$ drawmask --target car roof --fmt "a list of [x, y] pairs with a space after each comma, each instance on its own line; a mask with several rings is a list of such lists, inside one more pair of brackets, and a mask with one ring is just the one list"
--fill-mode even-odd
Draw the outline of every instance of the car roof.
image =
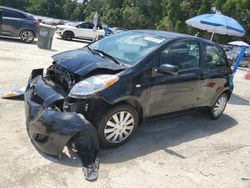
[[92, 23], [90, 22], [85, 21], [81, 21], [77, 23], [83, 24], [81, 23]]
[[12, 7], [0, 6], [0, 8], [8, 9], [9, 10], [15, 11], [26, 14], [28, 13], [19, 9], [13, 8]]
[[133, 30], [136, 31], [150, 34], [157, 35], [164, 38], [168, 39], [172, 40], [170, 39], [186, 38], [194, 39], [198, 39], [206, 43], [212, 44], [215, 45], [215, 44], [218, 45], [215, 42], [202, 38], [186, 34], [179, 33], [166, 31], [150, 30]]

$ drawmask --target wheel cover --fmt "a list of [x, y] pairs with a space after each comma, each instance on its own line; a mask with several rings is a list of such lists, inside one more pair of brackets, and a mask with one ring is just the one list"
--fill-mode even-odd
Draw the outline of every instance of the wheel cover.
[[120, 111], [110, 117], [110, 118], [106, 123], [105, 127], [104, 128], [104, 136], [107, 141], [111, 143], [119, 143], [123, 141], [128, 138], [131, 134], [133, 130], [135, 125], [135, 121], [133, 116], [130, 112], [126, 111]]
[[223, 96], [219, 98], [215, 104], [214, 107], [213, 112], [214, 110], [214, 114], [216, 117], [220, 116], [223, 112], [226, 106], [227, 102], [227, 100], [225, 96]]
[[23, 31], [21, 34], [21, 39], [26, 42], [32, 42], [34, 38], [34, 36], [33, 32], [29, 31]]
[[70, 33], [66, 33], [65, 36], [66, 41], [67, 40], [71, 40], [72, 38]]

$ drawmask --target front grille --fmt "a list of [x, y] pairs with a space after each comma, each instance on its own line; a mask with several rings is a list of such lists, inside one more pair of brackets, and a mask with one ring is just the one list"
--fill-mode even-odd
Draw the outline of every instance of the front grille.
[[55, 83], [59, 85], [65, 89], [68, 90], [75, 84], [74, 76], [69, 73], [66, 69], [56, 64], [54, 64], [48, 68], [47, 71], [47, 79], [51, 80]]

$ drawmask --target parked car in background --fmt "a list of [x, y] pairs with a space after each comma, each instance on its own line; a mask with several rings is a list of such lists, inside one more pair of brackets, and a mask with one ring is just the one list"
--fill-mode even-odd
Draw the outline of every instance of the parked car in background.
[[37, 27], [40, 23], [30, 14], [20, 10], [12, 8], [1, 6], [0, 7], [0, 35], [4, 36], [15, 37], [19, 37], [21, 41], [25, 42], [26, 43], [31, 43], [35, 39], [37, 32]]
[[59, 19], [48, 17], [38, 15], [34, 15], [35, 19], [36, 19], [40, 22], [38, 23], [42, 23], [44, 24], [56, 26], [59, 25], [63, 25], [69, 22], [69, 21], [61, 19]]
[[248, 68], [246, 67], [250, 67], [250, 53], [246, 52], [245, 52], [243, 57], [240, 63], [240, 66]]
[[104, 36], [105, 31], [104, 30], [100, 24], [99, 26], [98, 24], [96, 33], [93, 29], [94, 28], [94, 24], [89, 22], [77, 22], [75, 23], [71, 23], [63, 25], [59, 25], [58, 24], [56, 33], [60, 36], [65, 40], [72, 40], [73, 38], [86, 39], [91, 40], [97, 36]]
[[232, 66], [233, 66], [235, 62], [238, 52], [233, 50], [228, 50], [227, 52], [226, 50], [227, 59], [231, 67]]
[[128, 29], [116, 27], [111, 28], [109, 29], [111, 30], [113, 34], [119, 33], [125, 31], [129, 30]]
[[[233, 66], [237, 59], [239, 54], [239, 51], [235, 50], [230, 50], [232, 51], [228, 51], [226, 52], [227, 58], [228, 60], [230, 65]], [[250, 54], [249, 52], [245, 52], [243, 57], [241, 61], [239, 66], [244, 67], [249, 67], [250, 65]]]

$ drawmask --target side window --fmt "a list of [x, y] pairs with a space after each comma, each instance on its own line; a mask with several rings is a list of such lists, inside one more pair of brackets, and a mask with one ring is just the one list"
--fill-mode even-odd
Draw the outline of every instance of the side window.
[[83, 23], [77, 26], [79, 28], [88, 29], [92, 29], [91, 24], [87, 23]]
[[24, 14], [14, 11], [5, 9], [3, 13], [3, 17], [20, 18], [26, 18]]
[[249, 59], [250, 58], [250, 54], [246, 53], [245, 52], [244, 57]]
[[185, 70], [199, 68], [200, 56], [200, 52], [199, 43], [195, 41], [184, 41], [182, 42], [177, 42], [171, 45], [162, 51], [160, 55], [160, 64], [169, 64], [177, 66], [179, 70]]
[[208, 65], [208, 67], [220, 66], [224, 66], [226, 65], [226, 61], [224, 56], [225, 56], [223, 51], [220, 48], [213, 45], [206, 45], [206, 57]]
[[93, 29], [94, 25], [93, 23], [89, 23], [89, 29]]
[[84, 28], [85, 30], [86, 26], [85, 23], [83, 23], [79, 25], [78, 24], [77, 28]]

